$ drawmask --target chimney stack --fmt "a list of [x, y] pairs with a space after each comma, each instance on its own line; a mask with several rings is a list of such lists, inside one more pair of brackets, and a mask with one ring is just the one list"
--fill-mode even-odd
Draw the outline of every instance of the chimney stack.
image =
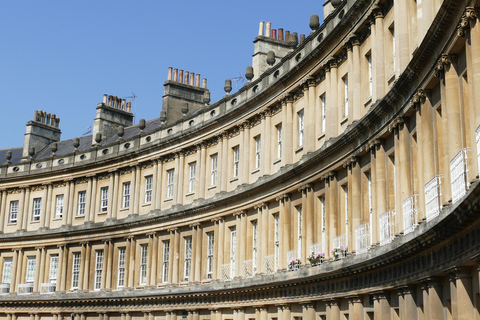
[[31, 150], [35, 150], [39, 152], [51, 143], [54, 142], [60, 141], [61, 136], [61, 132], [59, 128], [60, 118], [57, 118], [55, 114], [51, 114], [41, 110], [39, 110], [34, 112], [33, 120], [28, 122], [25, 136], [22, 154], [22, 159], [25, 160], [30, 156]]

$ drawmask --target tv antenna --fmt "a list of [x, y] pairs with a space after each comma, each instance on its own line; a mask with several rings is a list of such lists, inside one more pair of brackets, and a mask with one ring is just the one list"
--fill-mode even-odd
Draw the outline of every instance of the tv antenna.
[[92, 131], [92, 127], [90, 124], [87, 128], [87, 132], [84, 133], [83, 136], [90, 134]]
[[136, 112], [136, 106], [137, 104], [136, 103], [138, 95], [137, 97], [133, 91], [131, 95], [132, 96], [123, 97], [123, 99], [134, 99], [134, 120], [133, 124], [135, 124]]
[[240, 72], [240, 76], [236, 77], [229, 78], [231, 79], [229, 80], [235, 81], [236, 88], [235, 88], [237, 92], [238, 90], [238, 82], [241, 81], [242, 83], [245, 82], [246, 77], [245, 76], [245, 75]]

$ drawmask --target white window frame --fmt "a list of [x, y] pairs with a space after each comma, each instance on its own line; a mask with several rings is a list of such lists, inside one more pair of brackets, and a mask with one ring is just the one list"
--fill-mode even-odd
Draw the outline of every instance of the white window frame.
[[117, 288], [123, 288], [125, 284], [125, 269], [126, 251], [126, 247], [119, 247], [118, 250], [118, 263], [117, 282]]
[[238, 177], [239, 175], [239, 169], [240, 155], [240, 151], [239, 146], [235, 146], [234, 148], [233, 146], [233, 175], [234, 177]]
[[11, 282], [12, 271], [13, 263], [13, 257], [5, 257], [4, 260], [2, 275], [2, 284], [10, 284]]
[[213, 273], [214, 253], [214, 232], [208, 232], [207, 235], [207, 279], [212, 279], [213, 277]]
[[261, 160], [261, 136], [259, 135], [254, 138], [255, 142], [255, 167], [256, 169], [260, 168]]
[[140, 247], [140, 269], [139, 271], [140, 277], [139, 281], [140, 285], [145, 285], [147, 282], [147, 274], [148, 254], [148, 244], [141, 244]]
[[234, 226], [233, 225], [230, 229], [231, 233], [230, 242], [230, 279], [233, 279], [235, 276], [235, 269], [236, 243], [236, 227]]
[[218, 163], [218, 154], [213, 154], [215, 155], [211, 155], [211, 174], [210, 185], [213, 186], [217, 184]]
[[71, 289], [74, 289], [72, 290], [78, 289], [79, 285], [80, 271], [81, 257], [81, 253], [79, 252], [75, 252], [73, 253], [72, 270], [72, 274]]
[[62, 194], [60, 194], [56, 196], [56, 211], [55, 218], [62, 218], [63, 214], [64, 202], [64, 195]]
[[101, 196], [100, 209], [101, 212], [107, 212], [108, 208], [108, 186], [100, 188], [100, 192]]
[[298, 118], [298, 147], [299, 147], [303, 146], [304, 142], [304, 110], [302, 110], [297, 113]]
[[169, 267], [170, 253], [170, 240], [164, 240], [163, 243], [163, 259], [162, 278], [162, 282], [164, 283], [168, 282]]
[[343, 78], [344, 86], [344, 117], [348, 117], [349, 113], [349, 108], [348, 91], [348, 75], [347, 75]]
[[27, 283], [34, 283], [35, 279], [36, 260], [36, 256], [28, 256], [27, 259], [27, 263], [25, 281]]
[[131, 186], [130, 182], [124, 182], [122, 188], [122, 208], [128, 208], [130, 204], [130, 186]]
[[78, 203], [77, 216], [83, 216], [85, 215], [86, 203], [86, 191], [79, 191], [78, 194]]
[[301, 205], [296, 207], [297, 213], [297, 225], [298, 223], [297, 230], [297, 257], [300, 261], [302, 260], [303, 238], [303, 209]]
[[325, 133], [326, 131], [326, 94], [323, 94], [321, 97], [321, 123], [322, 133]]
[[59, 256], [58, 254], [54, 254], [50, 256], [50, 260], [49, 279], [49, 283], [53, 284], [57, 282], [58, 274], [58, 270]]
[[282, 124], [278, 124], [276, 127], [277, 135], [277, 158], [280, 159], [281, 159], [282, 155]]
[[32, 220], [33, 221], [40, 221], [41, 209], [41, 203], [42, 198], [34, 198], [33, 201]]
[[104, 268], [103, 264], [104, 258], [104, 253], [103, 249], [99, 250], [96, 250], [95, 268], [94, 285], [94, 290], [100, 290], [102, 286], [103, 268]]
[[188, 191], [189, 193], [193, 193], [195, 192], [196, 176], [196, 162], [191, 162], [193, 163], [189, 163], [189, 178]]
[[191, 273], [192, 247], [192, 236], [186, 236], [188, 237], [184, 237], [185, 248], [184, 257], [184, 280], [189, 282]]
[[368, 77], [369, 93], [369, 97], [372, 97], [373, 93], [373, 71], [372, 60], [372, 56], [370, 52], [366, 57], [368, 66]]
[[174, 181], [175, 169], [169, 169], [171, 170], [167, 170], [167, 185], [166, 194], [166, 198], [169, 199], [173, 198], [174, 192]]
[[273, 215], [274, 221], [274, 264], [275, 272], [279, 268], [280, 244], [279, 233], [280, 229], [279, 220], [279, 215], [278, 213]]
[[145, 194], [144, 203], [151, 203], [152, 199], [153, 183], [153, 176], [151, 175], [145, 177]]
[[19, 201], [17, 200], [13, 201], [10, 201], [10, 208], [9, 219], [9, 223], [16, 223], [18, 218]]
[[253, 219], [252, 224], [252, 258], [253, 274], [256, 274], [258, 259], [258, 221]]

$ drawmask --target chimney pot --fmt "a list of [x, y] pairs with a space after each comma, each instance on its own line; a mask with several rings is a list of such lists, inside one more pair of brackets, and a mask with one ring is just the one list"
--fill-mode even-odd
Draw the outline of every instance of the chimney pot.
[[283, 28], [279, 28], [278, 31], [278, 40], [284, 41], [284, 32]]
[[103, 104], [105, 104], [106, 106], [107, 102], [108, 96], [109, 95], [105, 94], [103, 96]]
[[200, 74], [197, 74], [196, 77], [196, 81], [195, 86], [198, 87], [199, 87], [200, 83]]
[[174, 70], [173, 81], [176, 82], [178, 81], [178, 69], [175, 68]]
[[288, 30], [285, 31], [285, 36], [284, 41], [289, 41], [289, 39], [290, 31]]
[[187, 71], [185, 71], [185, 76], [184, 83], [188, 85], [189, 83], [189, 72]]
[[302, 44], [304, 42], [305, 38], [305, 34], [301, 34], [300, 37], [300, 44]]
[[205, 88], [206, 90], [207, 86], [207, 80], [205, 77], [202, 81], [202, 88]]
[[258, 35], [260, 36], [264, 36], [264, 21], [260, 21], [259, 26], [259, 31]]
[[183, 73], [184, 71], [183, 70], [179, 70], [179, 82], [182, 83], [183, 83]]
[[131, 112], [131, 101], [127, 101], [127, 108], [126, 106], [127, 110], [125, 111], [130, 112]]
[[273, 39], [277, 39], [277, 30], [276, 29], [272, 29], [272, 37]]
[[169, 67], [168, 69], [168, 73], [167, 80], [170, 81], [172, 80], [172, 69], [173, 71], [172, 67]]
[[267, 22], [266, 25], [266, 31], [265, 36], [267, 37], [271, 37], [271, 22]]

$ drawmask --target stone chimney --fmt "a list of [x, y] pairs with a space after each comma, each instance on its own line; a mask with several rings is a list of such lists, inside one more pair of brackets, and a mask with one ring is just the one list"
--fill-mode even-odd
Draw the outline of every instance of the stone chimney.
[[94, 121], [92, 140], [92, 146], [98, 143], [94, 140], [98, 133], [100, 133], [103, 141], [115, 135], [118, 131], [118, 127], [127, 127], [132, 125], [134, 116], [131, 110], [131, 102], [116, 96], [108, 95], [105, 94], [102, 102], [97, 104], [96, 113], [96, 117]]
[[54, 142], [60, 141], [61, 133], [59, 126], [60, 118], [57, 118], [55, 114], [51, 114], [44, 111], [39, 110], [34, 112], [33, 120], [28, 122], [26, 126], [26, 133], [24, 139], [22, 158], [24, 160], [40, 151], [51, 143]]
[[274, 52], [274, 60], [279, 61], [295, 48], [297, 44], [290, 41], [290, 31], [283, 32], [285, 31], [281, 28], [272, 30], [270, 21], [265, 24], [262, 20], [259, 26], [259, 33], [254, 42], [254, 52], [252, 61], [252, 65], [254, 70], [254, 76], [253, 80], [255, 80], [271, 66], [267, 63], [267, 55], [269, 51]]
[[161, 115], [161, 120], [167, 124], [171, 124], [176, 122], [184, 117], [189, 115], [202, 108], [207, 103], [205, 97], [209, 95], [209, 91], [206, 87], [206, 79], [203, 79], [201, 87], [200, 84], [200, 75], [190, 72], [182, 70], [174, 69], [171, 66], [168, 70], [168, 75], [167, 80], [164, 84], [164, 91]]

